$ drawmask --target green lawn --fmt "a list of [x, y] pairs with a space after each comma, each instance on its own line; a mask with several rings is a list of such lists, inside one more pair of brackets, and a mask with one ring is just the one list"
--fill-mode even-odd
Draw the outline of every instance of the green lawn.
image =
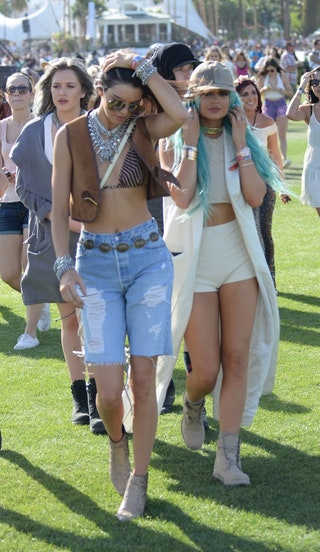
[[[120, 501], [109, 480], [107, 440], [106, 436], [93, 436], [87, 428], [72, 426], [70, 385], [60, 346], [59, 322], [54, 322], [50, 331], [40, 335], [40, 347], [23, 354], [12, 351], [16, 340], [24, 328], [24, 309], [19, 296], [0, 282], [0, 367], [1, 381], [0, 426], [3, 442], [0, 460], [0, 552], [88, 551], [133, 552], [206, 552], [253, 551], [320, 552], [320, 467], [319, 402], [320, 330], [319, 255], [320, 221], [315, 210], [301, 205], [296, 198], [286, 206], [278, 200], [274, 220], [274, 235], [276, 246], [276, 271], [281, 324], [281, 338], [276, 386], [272, 395], [264, 397], [252, 426], [242, 431], [242, 463], [252, 482], [249, 488], [227, 488], [211, 478], [218, 427], [211, 417], [211, 398], [207, 402], [210, 426], [205, 446], [198, 452], [192, 452], [184, 446], [180, 432], [184, 371], [180, 357], [175, 373], [177, 396], [173, 414], [161, 417], [149, 474], [149, 497], [145, 517], [123, 525], [115, 517]], [[298, 195], [306, 134], [305, 123], [290, 123], [288, 135], [289, 151], [292, 166], [286, 171], [287, 181]], [[59, 317], [54, 306], [53, 317]]]

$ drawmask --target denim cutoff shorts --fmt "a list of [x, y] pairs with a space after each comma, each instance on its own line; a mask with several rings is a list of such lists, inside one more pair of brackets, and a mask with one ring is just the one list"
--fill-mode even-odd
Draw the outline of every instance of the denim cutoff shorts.
[[[154, 219], [125, 231], [116, 233], [97, 234], [85, 231], [81, 232], [76, 255], [76, 268], [84, 281], [87, 295], [83, 297], [84, 306], [80, 311], [80, 327], [86, 363], [107, 364], [124, 364], [125, 360], [124, 348], [127, 335], [131, 355], [147, 356], [172, 355], [171, 316], [171, 301], [173, 277], [173, 268], [172, 257], [159, 233], [157, 222]], [[123, 252], [123, 244], [130, 246]], [[146, 243], [141, 246], [142, 239]], [[120, 250], [115, 249], [118, 245]]]
[[0, 235], [10, 235], [14, 234], [18, 235], [22, 235], [25, 228], [28, 228], [28, 220], [29, 214], [28, 209], [24, 206], [22, 202], [15, 202], [1, 203], [0, 201]]
[[277, 118], [286, 116], [287, 105], [285, 99], [283, 98], [278, 99], [280, 100], [274, 100], [266, 99], [263, 105], [262, 110], [263, 113], [269, 116], [270, 116], [275, 122]]

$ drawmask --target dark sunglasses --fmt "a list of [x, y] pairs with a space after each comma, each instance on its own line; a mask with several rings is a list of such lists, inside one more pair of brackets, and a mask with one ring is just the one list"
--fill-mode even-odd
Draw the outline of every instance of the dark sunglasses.
[[20, 85], [16, 86], [11, 86], [6, 90], [9, 95], [13, 95], [14, 94], [18, 91], [19, 95], [26, 95], [30, 90], [28, 86], [24, 85]]
[[115, 111], [120, 111], [126, 107], [127, 107], [130, 114], [135, 115], [141, 113], [144, 107], [140, 104], [141, 100], [135, 102], [127, 103], [129, 102], [124, 102], [121, 100], [113, 99], [115, 100], [108, 100], [107, 102], [107, 106], [110, 110]]
[[310, 79], [310, 85], [314, 87], [315, 87], [319, 86], [320, 82], [320, 80], [318, 79]]

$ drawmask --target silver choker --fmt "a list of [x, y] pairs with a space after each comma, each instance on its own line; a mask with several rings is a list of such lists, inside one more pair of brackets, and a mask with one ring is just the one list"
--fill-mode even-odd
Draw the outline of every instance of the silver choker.
[[88, 123], [89, 131], [95, 153], [99, 158], [100, 163], [107, 162], [112, 162], [113, 158], [117, 151], [121, 141], [133, 119], [131, 118], [127, 119], [126, 121], [112, 130], [109, 130], [103, 126], [98, 117], [97, 110], [90, 112], [88, 118]]

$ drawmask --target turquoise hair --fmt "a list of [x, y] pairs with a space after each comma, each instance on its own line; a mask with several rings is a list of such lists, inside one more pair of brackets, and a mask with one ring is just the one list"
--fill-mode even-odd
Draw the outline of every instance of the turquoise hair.
[[[278, 168], [256, 138], [249, 125], [247, 125], [246, 136], [246, 142], [251, 151], [253, 161], [260, 176], [266, 184], [277, 191], [288, 192], [284, 189], [284, 185]], [[209, 167], [205, 146], [203, 129], [201, 129], [198, 144], [197, 173], [197, 187], [199, 196], [206, 220], [210, 214], [210, 204], [208, 200], [208, 189], [210, 176]], [[171, 139], [174, 149], [174, 165], [173, 172], [180, 165], [182, 157], [183, 135], [183, 129], [179, 129]], [[241, 106], [241, 100], [236, 92], [230, 91], [230, 100], [229, 111], [233, 109], [237, 106]], [[228, 115], [224, 118], [223, 125], [228, 133], [232, 135], [232, 127]], [[200, 108], [200, 98], [199, 96], [187, 104], [187, 107], [191, 105], [199, 112]], [[234, 161], [236, 164], [236, 156]]]

